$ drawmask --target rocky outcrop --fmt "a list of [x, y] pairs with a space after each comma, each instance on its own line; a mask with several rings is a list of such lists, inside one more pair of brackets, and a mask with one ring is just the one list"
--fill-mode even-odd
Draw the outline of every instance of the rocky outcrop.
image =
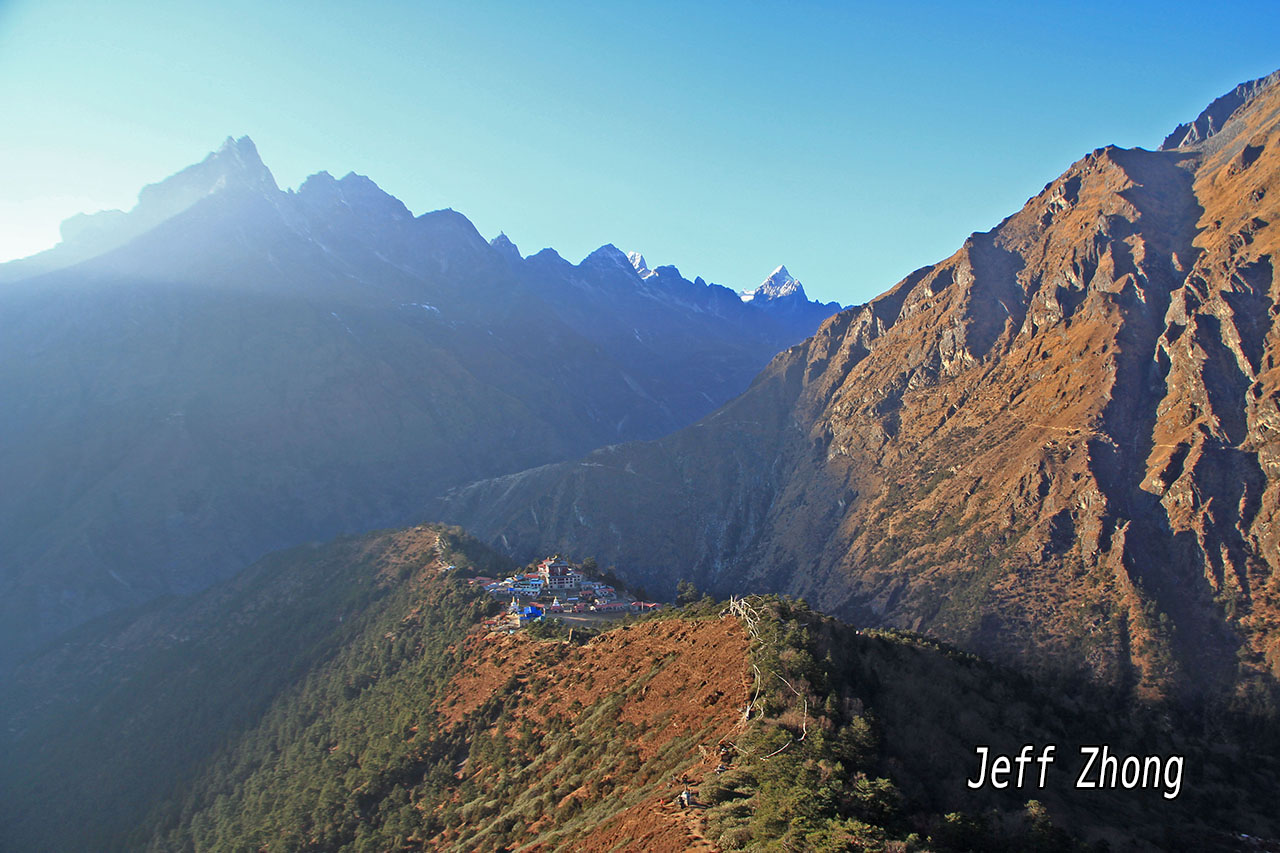
[[1233, 115], [1249, 104], [1255, 98], [1280, 82], [1280, 71], [1265, 77], [1242, 83], [1230, 92], [1214, 100], [1194, 121], [1180, 125], [1168, 135], [1160, 146], [1161, 150], [1169, 150], [1203, 143], [1223, 128]]

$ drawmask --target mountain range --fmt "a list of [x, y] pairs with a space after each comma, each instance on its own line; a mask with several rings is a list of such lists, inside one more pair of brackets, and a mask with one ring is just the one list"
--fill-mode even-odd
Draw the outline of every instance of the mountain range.
[[556, 551], [593, 555], [631, 582], [670, 595], [681, 577], [717, 594], [781, 590], [856, 622], [922, 630], [1000, 659], [1080, 673], [1151, 698], [1185, 691], [1247, 695], [1280, 679], [1280, 553], [1278, 549], [1280, 390], [1275, 258], [1280, 213], [1280, 72], [1236, 88], [1171, 135], [1158, 150], [1102, 147], [1084, 156], [991, 231], [973, 234], [953, 256], [916, 270], [875, 300], [832, 316], [813, 337], [779, 354], [744, 394], [700, 421], [659, 440], [604, 448], [582, 458], [456, 489], [430, 516], [456, 522], [514, 555]]
[[[281, 191], [246, 138], [140, 194], [137, 209], [73, 219], [52, 251], [0, 268], [0, 479], [0, 580], [0, 850], [894, 850], [899, 851], [1274, 850], [1280, 754], [1280, 444], [1275, 218], [1280, 210], [1280, 71], [1228, 92], [1154, 150], [1101, 147], [1078, 160], [1015, 213], [870, 302], [844, 310], [812, 303], [784, 267], [741, 294], [604, 246], [575, 266], [548, 249], [526, 258], [503, 234], [488, 242], [452, 210], [414, 216], [365, 177], [314, 175], [295, 192]], [[502, 626], [486, 582], [554, 552], [603, 565], [611, 580], [688, 604], [617, 624]], [[1059, 759], [1042, 784], [971, 785], [982, 749], [1010, 758], [1051, 744]], [[1161, 768], [1139, 785], [1080, 786], [1088, 748]], [[331, 537], [408, 516], [462, 523], [476, 535], [438, 523]]]
[[64, 224], [62, 244], [0, 270], [0, 480], [11, 485], [0, 493], [0, 669], [20, 652], [90, 617], [168, 593], [190, 593], [235, 572], [271, 549], [421, 518], [428, 499], [452, 486], [582, 454], [607, 443], [659, 436], [693, 421], [740, 392], [778, 350], [804, 338], [840, 306], [811, 303], [796, 286], [776, 299], [744, 301], [731, 289], [685, 278], [671, 265], [639, 270], [609, 244], [575, 265], [548, 249], [525, 258], [504, 235], [487, 242], [463, 215], [447, 209], [416, 216], [364, 176], [313, 174], [297, 190], [281, 191], [248, 137], [228, 141], [201, 162], [141, 191], [135, 209], [76, 216]]

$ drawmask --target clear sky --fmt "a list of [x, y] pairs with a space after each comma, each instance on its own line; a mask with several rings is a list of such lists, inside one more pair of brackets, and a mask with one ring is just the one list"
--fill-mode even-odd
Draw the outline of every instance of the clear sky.
[[1156, 147], [1167, 132], [1236, 84], [1280, 68], [1280, 2], [935, 3], [697, 2], [674, 3], [304, 2], [182, 2], [0, 0], [0, 259], [23, 256], [56, 243], [58, 222], [77, 211], [132, 206], [139, 188], [202, 158], [228, 135], [251, 135], [281, 187], [295, 187], [313, 171], [365, 173], [417, 213], [448, 206], [465, 213], [487, 238], [505, 230], [526, 255], [548, 245], [575, 262], [606, 241], [735, 289], [751, 288], [782, 263], [816, 296], [849, 304], [869, 299], [918, 266], [946, 257], [973, 231], [990, 229], [1079, 157], [1104, 144]]

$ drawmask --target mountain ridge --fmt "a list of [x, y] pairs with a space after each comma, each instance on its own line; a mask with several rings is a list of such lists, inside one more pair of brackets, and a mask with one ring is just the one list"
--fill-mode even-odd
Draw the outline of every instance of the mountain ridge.
[[415, 215], [366, 176], [315, 174], [294, 191], [279, 191], [251, 141], [241, 137], [144, 193], [131, 213], [107, 216], [114, 235], [93, 257], [81, 258], [74, 239], [65, 248], [0, 267], [0, 357], [13, 368], [0, 378], [0, 479], [25, 485], [0, 497], [0, 670], [23, 650], [88, 617], [159, 594], [191, 591], [281, 546], [416, 520], [430, 496], [452, 484], [576, 455], [603, 444], [669, 432], [739, 392], [778, 349], [807, 335], [818, 321], [749, 311], [725, 288], [687, 281], [672, 267], [643, 282], [629, 265], [569, 264], [546, 252], [518, 261], [509, 248], [491, 245], [463, 214], [448, 209]]
[[1167, 150], [1204, 144], [1221, 130], [1234, 114], [1272, 87], [1280, 83], [1280, 70], [1269, 75], [1239, 84], [1232, 91], [1217, 98], [1191, 122], [1181, 124], [1164, 139], [1159, 150]]

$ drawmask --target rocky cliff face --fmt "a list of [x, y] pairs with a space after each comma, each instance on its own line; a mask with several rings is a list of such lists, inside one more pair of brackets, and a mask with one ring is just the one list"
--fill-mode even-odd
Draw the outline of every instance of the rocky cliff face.
[[581, 462], [540, 469], [459, 490], [444, 510], [511, 551], [560, 549], [617, 563], [629, 578], [671, 591], [683, 556], [694, 581], [716, 590], [775, 589], [804, 595], [825, 609], [853, 618], [926, 630], [1003, 658], [1055, 662], [1155, 696], [1185, 689], [1216, 689], [1280, 677], [1280, 582], [1276, 516], [1280, 503], [1280, 381], [1274, 260], [1280, 204], [1280, 86], [1275, 75], [1242, 87], [1160, 150], [1100, 148], [1078, 161], [1015, 214], [941, 262], [916, 271], [879, 298], [829, 319], [814, 337], [780, 355], [744, 395], [697, 424], [660, 442], [601, 450]]

